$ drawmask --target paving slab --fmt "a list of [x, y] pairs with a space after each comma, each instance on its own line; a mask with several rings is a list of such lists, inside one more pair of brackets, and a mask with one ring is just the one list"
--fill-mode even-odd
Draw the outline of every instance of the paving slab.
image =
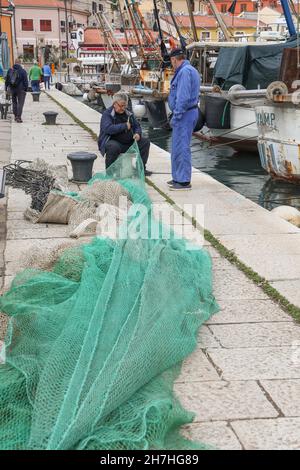
[[267, 399], [261, 389], [255, 381], [243, 381], [227, 382], [219, 379], [219, 381], [184, 383], [186, 384], [176, 384], [175, 391], [181, 402], [185, 408], [192, 410], [196, 413], [195, 422], [243, 419], [270, 417], [274, 417], [278, 416], [278, 412]]
[[236, 380], [252, 380], [275, 379], [300, 379], [300, 369], [299, 364], [294, 361], [295, 351], [295, 347], [266, 347], [264, 348], [215, 349], [207, 349], [207, 352], [212, 361], [222, 372], [222, 378], [229, 381]]
[[[207, 324], [235, 324], [233, 323], [243, 324], [264, 322], [293, 322], [292, 317], [286, 313], [273, 301], [264, 299], [256, 300], [252, 299], [251, 301], [242, 299], [236, 300], [221, 299], [219, 301], [220, 311], [208, 320]], [[213, 258], [214, 268], [215, 270], [215, 263], [220, 260]]]
[[252, 282], [242, 273], [236, 268], [225, 270], [216, 270], [213, 274], [214, 278], [213, 282], [214, 292], [215, 297], [219, 300], [224, 299], [232, 300], [233, 299], [268, 299], [267, 295], [256, 285]]
[[274, 418], [272, 419], [261, 419], [255, 420], [235, 421], [231, 423], [231, 425], [246, 450], [300, 450], [300, 418]]
[[182, 428], [181, 434], [188, 439], [199, 443], [206, 444], [210, 448], [217, 450], [242, 450], [242, 446], [229, 424], [225, 421], [216, 421], [212, 422], [198, 423], [193, 423]]
[[202, 381], [218, 380], [219, 376], [216, 370], [209, 361], [202, 350], [198, 347], [183, 363], [180, 376], [177, 378], [176, 383], [188, 383]]
[[[230, 250], [233, 250], [240, 260], [249, 266], [263, 277], [270, 281], [300, 279], [300, 233], [289, 233], [291, 234], [270, 235], [218, 236], [219, 240]], [[259, 252], [254, 259], [253, 255], [253, 246], [259, 247]]]
[[[297, 306], [299, 306], [300, 304], [300, 276], [299, 278], [292, 280], [283, 280], [271, 282], [271, 285], [277, 290], [285, 297], [289, 300], [288, 301]], [[299, 261], [297, 256], [296, 260], [294, 256], [294, 263]]]
[[259, 322], [261, 323], [254, 323], [222, 325], [210, 325], [210, 329], [215, 337], [224, 348], [263, 348], [273, 346], [293, 346], [298, 340], [300, 348], [300, 325], [293, 322], [267, 323]]
[[220, 341], [219, 343], [218, 338], [215, 337], [212, 332], [207, 325], [203, 325], [200, 329], [198, 337], [198, 345], [199, 347], [204, 349], [209, 348], [220, 348], [221, 346]]
[[[283, 413], [285, 417], [300, 417], [300, 380], [262, 380], [260, 383]], [[299, 344], [298, 351], [295, 350], [295, 361], [298, 361], [298, 366], [300, 366], [300, 342]], [[299, 436], [300, 434], [300, 427], [299, 429]]]

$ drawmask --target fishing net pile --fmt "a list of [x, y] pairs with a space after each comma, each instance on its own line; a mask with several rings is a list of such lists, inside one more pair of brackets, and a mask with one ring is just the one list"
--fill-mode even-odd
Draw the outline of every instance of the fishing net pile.
[[[181, 425], [192, 421], [193, 415], [183, 409], [173, 393], [173, 383], [179, 372], [181, 361], [196, 348], [198, 329], [217, 309], [212, 292], [211, 259], [203, 249], [187, 250], [185, 240], [123, 236], [139, 232], [136, 214], [127, 220], [128, 227], [118, 239], [95, 237], [90, 243], [73, 247], [62, 252], [50, 270], [29, 269], [19, 273], [14, 280], [10, 289], [0, 300], [0, 309], [10, 317], [6, 340], [6, 363], [0, 366], [0, 449], [95, 449], [99, 450], [128, 449], [199, 449], [205, 446], [187, 441], [179, 432]], [[135, 168], [132, 177], [119, 180], [119, 184], [128, 192], [133, 203], [142, 203], [146, 209], [146, 216], [141, 223], [156, 224], [151, 215], [151, 204], [144, 186], [139, 168]], [[90, 183], [112, 180], [112, 175], [96, 175]]]
[[65, 184], [67, 181], [67, 174], [64, 172], [65, 166], [52, 166], [40, 159], [38, 159], [33, 162], [25, 160], [18, 160], [15, 162], [5, 166], [6, 172], [6, 183], [14, 188], [23, 190], [27, 194], [31, 195], [31, 209], [37, 212], [41, 212], [47, 201], [49, 194], [52, 189], [65, 190]]
[[[113, 214], [118, 224], [123, 221], [131, 204], [130, 194], [118, 181], [124, 172], [124, 168], [120, 167], [117, 175], [101, 175], [80, 192], [69, 191], [68, 183], [67, 166], [53, 166], [40, 159], [33, 162], [21, 160], [6, 166], [7, 178], [7, 183], [14, 188], [21, 189], [31, 196], [31, 205], [24, 213], [24, 218], [34, 223], [68, 224], [70, 226], [69, 235], [76, 238], [84, 234], [90, 234], [96, 231], [97, 222], [101, 222], [102, 217], [106, 210]], [[120, 210], [120, 198], [123, 198], [124, 210]], [[124, 159], [127, 163], [127, 174], [130, 161], [130, 156]], [[133, 174], [138, 170], [133, 168]]]

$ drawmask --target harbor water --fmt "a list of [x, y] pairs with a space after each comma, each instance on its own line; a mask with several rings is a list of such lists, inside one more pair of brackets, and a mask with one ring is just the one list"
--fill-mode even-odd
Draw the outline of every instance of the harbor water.
[[[208, 174], [218, 181], [237, 192], [265, 208], [269, 210], [280, 205], [288, 205], [300, 209], [300, 184], [292, 183], [272, 178], [262, 169], [258, 153], [236, 152], [228, 146], [214, 149], [209, 147], [209, 145], [193, 137], [192, 142], [192, 162], [194, 167]], [[143, 120], [142, 125], [144, 135], [149, 137], [152, 143], [169, 152], [171, 151], [171, 131], [160, 129], [154, 129], [150, 128], [147, 122]], [[93, 109], [99, 110], [94, 104]]]

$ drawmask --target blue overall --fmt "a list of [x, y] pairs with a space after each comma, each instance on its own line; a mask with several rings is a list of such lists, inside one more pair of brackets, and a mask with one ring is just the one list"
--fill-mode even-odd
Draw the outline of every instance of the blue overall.
[[173, 114], [171, 122], [172, 130], [172, 148], [171, 153], [172, 175], [172, 180], [181, 183], [187, 183], [191, 181], [192, 164], [191, 161], [191, 151], [190, 147], [192, 134], [198, 119], [198, 109], [195, 107], [198, 103], [200, 88], [200, 78], [199, 74], [191, 64], [186, 59], [181, 66], [176, 71], [171, 83], [171, 88], [169, 98], [169, 106]]

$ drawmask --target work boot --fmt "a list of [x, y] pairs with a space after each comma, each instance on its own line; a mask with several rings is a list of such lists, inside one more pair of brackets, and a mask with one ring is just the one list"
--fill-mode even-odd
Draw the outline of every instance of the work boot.
[[170, 186], [170, 188], [171, 191], [178, 191], [191, 190], [192, 188], [191, 184], [189, 183], [183, 183], [183, 184], [177, 182], [175, 183], [172, 184], [174, 185]]

